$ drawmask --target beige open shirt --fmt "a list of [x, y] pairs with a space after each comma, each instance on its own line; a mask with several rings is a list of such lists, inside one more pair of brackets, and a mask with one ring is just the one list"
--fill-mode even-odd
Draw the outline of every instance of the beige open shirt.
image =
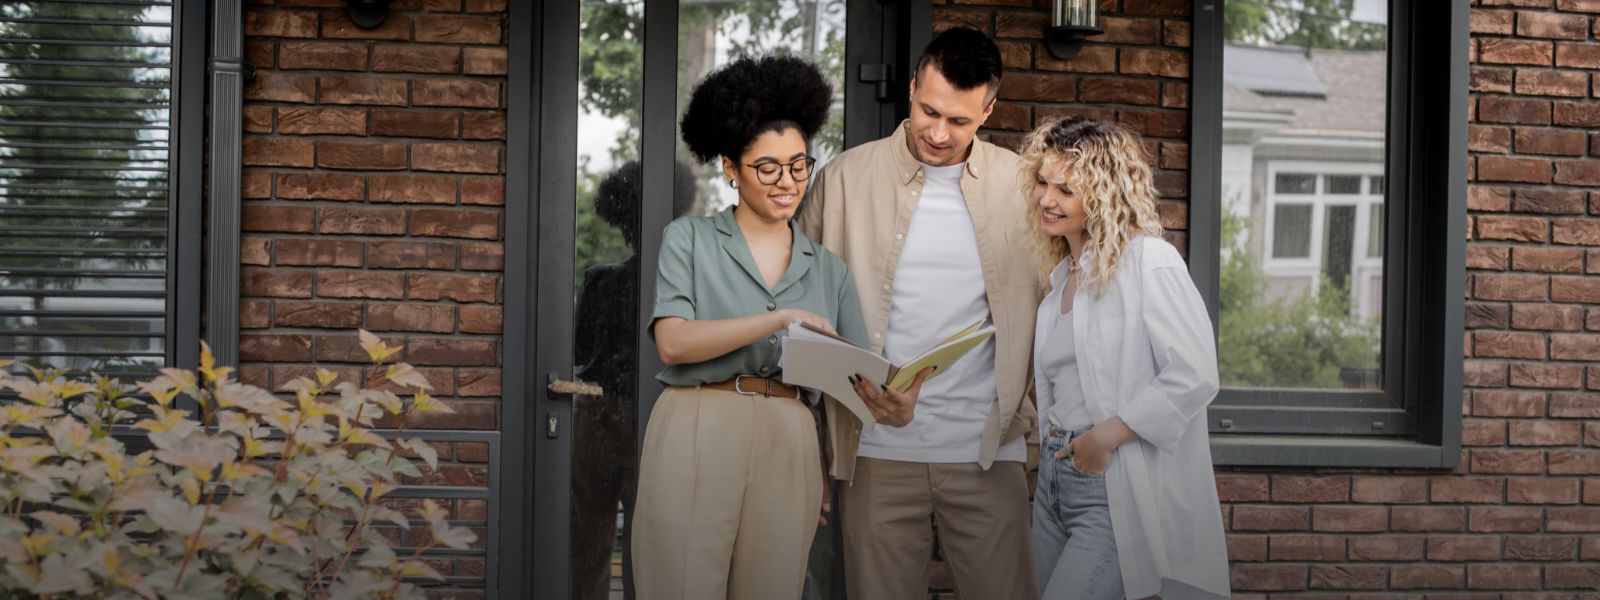
[[[999, 445], [1018, 436], [1028, 436], [1028, 469], [1037, 464], [1038, 443], [1036, 410], [1031, 399], [1031, 353], [1037, 307], [1045, 291], [1037, 263], [1031, 256], [1026, 235], [1031, 211], [1019, 182], [1019, 158], [1013, 152], [976, 139], [960, 184], [974, 224], [989, 307], [997, 331], [995, 360], [997, 397], [985, 425], [978, 464], [986, 470], [993, 464]], [[891, 308], [893, 279], [903, 245], [925, 181], [921, 166], [906, 146], [906, 123], [902, 123], [893, 136], [857, 146], [837, 157], [815, 175], [798, 218], [801, 232], [843, 258], [854, 277], [873, 351], [882, 352]], [[851, 480], [863, 424], [833, 400], [828, 401], [827, 417], [834, 478]]]

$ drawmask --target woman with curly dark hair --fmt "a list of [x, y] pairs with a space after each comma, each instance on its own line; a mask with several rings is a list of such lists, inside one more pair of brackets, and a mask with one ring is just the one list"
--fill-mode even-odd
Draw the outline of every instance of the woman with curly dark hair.
[[781, 336], [790, 323], [800, 320], [865, 345], [866, 334], [852, 277], [841, 259], [805, 237], [791, 223], [815, 166], [807, 145], [825, 123], [833, 91], [816, 67], [795, 57], [741, 59], [709, 74], [694, 90], [680, 127], [688, 149], [703, 162], [719, 159], [726, 184], [738, 191], [739, 204], [714, 216], [678, 218], [664, 230], [650, 333], [667, 368], [656, 377], [667, 386], [649, 418], [642, 453], [633, 535], [635, 586], [643, 599], [797, 598], [802, 591], [808, 554], [824, 502], [825, 477], [811, 405], [818, 394], [780, 383]]

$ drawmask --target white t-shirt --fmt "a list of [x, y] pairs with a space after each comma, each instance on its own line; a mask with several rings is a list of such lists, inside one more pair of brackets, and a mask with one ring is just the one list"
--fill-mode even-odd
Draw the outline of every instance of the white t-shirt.
[[1046, 301], [1049, 315], [1054, 317], [1046, 340], [1041, 344], [1038, 362], [1044, 377], [1049, 382], [1049, 389], [1044, 391], [1052, 394], [1052, 402], [1049, 406], [1047, 417], [1051, 426], [1070, 432], [1091, 427], [1094, 423], [1089, 414], [1081, 380], [1079, 376], [1076, 352], [1074, 345], [1072, 317], [1071, 313], [1061, 314], [1059, 300], [1053, 303]]
[[[974, 226], [959, 184], [966, 164], [943, 167], [922, 166], [925, 183], [894, 273], [891, 306], [884, 347], [885, 357], [901, 365], [973, 322], [990, 317]], [[983, 432], [997, 395], [995, 375], [995, 347], [992, 337], [957, 361], [949, 371], [924, 383], [912, 422], [904, 427], [878, 425], [863, 431], [858, 455], [877, 459], [931, 463], [965, 463], [979, 460]], [[995, 460], [1026, 461], [1026, 441], [1021, 436], [999, 447]]]

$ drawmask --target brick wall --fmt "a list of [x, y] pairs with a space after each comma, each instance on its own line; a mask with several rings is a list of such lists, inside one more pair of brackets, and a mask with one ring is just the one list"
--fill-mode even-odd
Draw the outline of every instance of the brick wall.
[[[1218, 469], [1237, 598], [1594, 598], [1600, 595], [1600, 364], [1600, 279], [1600, 191], [1600, 132], [1600, 27], [1600, 3], [1593, 0], [1473, 0], [1466, 352], [1462, 466], [1456, 471], [1375, 469]], [[935, 5], [935, 30], [961, 23], [993, 34], [1005, 53], [1008, 80], [986, 134], [1011, 145], [1026, 128], [1056, 114], [1087, 114], [1120, 121], [1144, 135], [1158, 168], [1163, 220], [1170, 232], [1186, 228], [1190, 5], [1180, 0], [1101, 0], [1105, 36], [1093, 39], [1073, 61], [1055, 61], [1039, 42], [1046, 1], [981, 0]], [[937, 565], [935, 583], [948, 584]]]
[[[356, 329], [365, 328], [406, 347], [402, 359], [417, 366], [457, 412], [411, 425], [420, 428], [492, 430], [497, 429], [502, 305], [506, 50], [505, 0], [397, 0], [383, 25], [370, 31], [352, 25], [340, 0], [252, 0], [245, 21], [247, 59], [258, 67], [257, 77], [245, 87], [241, 337], [241, 379], [275, 390], [321, 366], [351, 380], [363, 376], [364, 355], [357, 346]], [[408, 484], [484, 486], [489, 476], [487, 445], [480, 442], [436, 443], [442, 464]], [[482, 558], [462, 558], [435, 565], [447, 576], [483, 577]], [[455, 500], [455, 518], [483, 523], [487, 507], [482, 500]]]

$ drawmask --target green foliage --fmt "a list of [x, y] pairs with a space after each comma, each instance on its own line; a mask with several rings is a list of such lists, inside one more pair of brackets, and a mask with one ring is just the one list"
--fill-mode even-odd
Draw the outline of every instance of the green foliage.
[[1354, 0], [1230, 0], [1224, 3], [1224, 39], [1231, 43], [1304, 47], [1316, 49], [1359, 50], [1384, 50], [1387, 46], [1387, 25], [1349, 21]]
[[[86, 383], [52, 370], [32, 370], [32, 380], [11, 379], [0, 363], [0, 386], [19, 396], [0, 407], [0, 597], [75, 598], [423, 598], [422, 590], [402, 578], [441, 578], [421, 555], [432, 547], [466, 548], [477, 539], [471, 531], [448, 525], [446, 511], [427, 500], [413, 522], [383, 499], [406, 476], [420, 476], [419, 467], [400, 453], [410, 452], [434, 469], [437, 453], [422, 439], [382, 436], [370, 429], [377, 418], [397, 419], [402, 425], [415, 414], [450, 411], [427, 393], [430, 384], [408, 364], [384, 365], [397, 350], [362, 330], [362, 347], [373, 360], [367, 387], [342, 382], [329, 370], [290, 383], [297, 402], [289, 403], [261, 389], [233, 381], [231, 368], [217, 367], [207, 347], [198, 373], [172, 368], [134, 387], [98, 375]], [[379, 527], [406, 529], [426, 527], [414, 551], [398, 555]], [[110, 432], [118, 425], [141, 431], [152, 449], [133, 454]], [[183, 396], [200, 408], [198, 418], [175, 401]], [[405, 399], [388, 389], [416, 389]]]
[[1246, 218], [1225, 212], [1222, 221], [1222, 262], [1219, 278], [1219, 363], [1221, 384], [1231, 387], [1301, 388], [1343, 389], [1339, 375], [1342, 368], [1377, 369], [1380, 343], [1377, 323], [1354, 316], [1347, 289], [1324, 278], [1317, 283], [1320, 294], [1307, 293], [1291, 299], [1268, 300], [1265, 296], [1266, 281], [1255, 257], [1245, 250], [1240, 237], [1246, 226]]

